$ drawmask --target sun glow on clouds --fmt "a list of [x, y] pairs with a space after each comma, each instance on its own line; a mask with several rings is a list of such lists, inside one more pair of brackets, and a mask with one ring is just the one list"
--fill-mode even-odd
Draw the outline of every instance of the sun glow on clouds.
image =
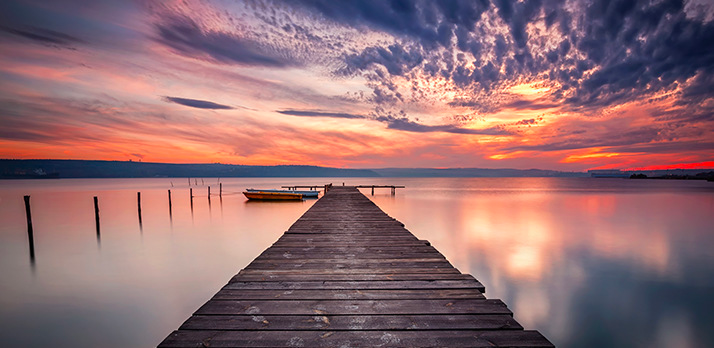
[[[565, 163], [580, 162], [586, 160], [606, 158], [621, 156], [623, 155], [620, 153], [613, 153], [593, 152], [582, 154], [576, 154], [570, 155], [563, 159], [564, 164]], [[592, 149], [596, 151], [599, 151], [599, 149]]]
[[[674, 1], [666, 9], [640, 3], [624, 14], [601, 4], [566, 0], [553, 6], [530, 1], [489, 3], [405, 1], [401, 10], [381, 1], [345, 3], [295, 1], [286, 3], [265, 0], [248, 3], [198, 2], [158, 2], [149, 0], [138, 3], [100, 3], [80, 10], [71, 2], [42, 3], [6, 1], [0, 7], [0, 45], [0, 126], [1, 155], [6, 158], [64, 158], [257, 164], [301, 163], [345, 167], [533, 167], [569, 170], [670, 166], [682, 163], [713, 163], [713, 64], [698, 48], [711, 40], [714, 24], [689, 15]], [[677, 25], [696, 35], [673, 37], [683, 54], [658, 55], [664, 44], [657, 41]], [[637, 22], [643, 13], [661, 18], [659, 27]], [[629, 29], [638, 40], [627, 40]]]

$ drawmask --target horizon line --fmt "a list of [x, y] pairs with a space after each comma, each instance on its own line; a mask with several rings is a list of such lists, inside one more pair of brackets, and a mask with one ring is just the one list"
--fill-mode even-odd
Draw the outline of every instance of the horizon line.
[[[567, 171], [551, 169], [531, 168], [525, 169], [502, 167], [496, 168], [474, 167], [380, 167], [362, 168], [336, 167], [317, 165], [295, 164], [275, 164], [263, 165], [241, 164], [214, 162], [197, 163], [153, 162], [145, 162], [141, 160], [132, 160], [134, 159], [122, 160], [88, 159], [72, 159], [32, 158], [28, 159], [6, 158], [0, 158], [0, 161], [78, 161], [119, 162], [149, 164], [182, 165], [209, 165], [213, 164], [239, 166], [254, 167], [264, 167], [295, 166], [325, 168], [353, 170], [456, 170], [460, 169], [501, 170], [510, 170], [527, 171], [531, 170], [548, 171], [563, 173], [587, 173], [592, 170], [618, 170], [623, 172], [642, 171], [697, 170], [714, 170], [714, 162], [682, 163], [674, 165], [654, 165], [646, 167], [630, 168], [605, 168], [599, 167], [591, 168], [580, 171]], [[699, 167], [695, 165], [712, 163], [712, 167]]]

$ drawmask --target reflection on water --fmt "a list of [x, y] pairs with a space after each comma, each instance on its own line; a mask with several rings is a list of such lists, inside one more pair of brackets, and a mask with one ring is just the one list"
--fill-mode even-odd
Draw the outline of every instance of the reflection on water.
[[384, 210], [401, 221], [420, 238], [429, 239], [460, 271], [471, 273], [485, 284], [488, 296], [503, 299], [514, 312], [517, 320], [526, 327], [540, 330], [559, 347], [691, 347], [714, 346], [714, 334], [710, 330], [714, 323], [712, 292], [714, 288], [714, 189], [713, 183], [615, 180], [582, 178], [566, 179], [530, 179], [428, 179], [406, 184], [410, 188], [395, 198], [374, 199]]
[[[406, 184], [393, 197], [388, 189], [361, 191], [422, 239], [429, 239], [460, 271], [473, 274], [486, 285], [488, 297], [504, 299], [522, 325], [542, 332], [560, 347], [689, 347], [714, 346], [712, 292], [714, 288], [714, 184], [705, 182], [574, 178], [438, 178], [282, 179], [223, 179], [222, 195], [216, 196], [217, 179], [193, 179], [189, 188], [187, 179], [0, 181], [0, 271], [5, 278], [0, 284], [0, 340], [6, 345], [33, 347], [51, 346], [106, 347], [109, 341], [117, 347], [156, 345], [250, 261], [271, 244], [314, 202], [249, 202], [240, 192], [245, 188], [287, 185], [358, 184]], [[29, 258], [23, 195], [31, 195], [36, 258], [34, 273]], [[96, 224], [93, 196], [98, 196], [100, 224]], [[208, 196], [209, 184], [215, 191]]]
[[[221, 198], [213, 192], [210, 207], [206, 186], [195, 186], [192, 200], [187, 183], [181, 188], [177, 180], [171, 188], [171, 179], [136, 180], [84, 180], [0, 181], [0, 274], [4, 275], [0, 287], [0, 342], [7, 346], [30, 347], [65, 346], [88, 347], [136, 347], [155, 346], [242, 268], [278, 238], [315, 201], [293, 202], [289, 204], [248, 204], [240, 191], [247, 187], [276, 187], [287, 182], [296, 183], [297, 179], [222, 179], [224, 189]], [[36, 271], [31, 273], [23, 195], [31, 195], [36, 258]], [[98, 196], [100, 230], [97, 230], [93, 196]], [[168, 202], [168, 189], [171, 189], [171, 207]], [[218, 179], [204, 179], [207, 184]]]

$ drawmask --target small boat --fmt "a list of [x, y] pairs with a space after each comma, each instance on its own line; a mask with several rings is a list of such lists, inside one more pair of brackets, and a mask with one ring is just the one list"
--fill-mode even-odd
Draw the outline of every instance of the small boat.
[[249, 192], [247, 191], [242, 193], [249, 199], [252, 200], [303, 200], [303, 195], [301, 194], [286, 192], [269, 192], [257, 191]]
[[286, 193], [292, 193], [299, 194], [303, 195], [304, 198], [314, 198], [318, 197], [319, 191], [315, 190], [309, 191], [287, 190], [267, 189], [255, 189], [249, 188], [251, 189], [246, 189], [247, 192], [265, 192]]

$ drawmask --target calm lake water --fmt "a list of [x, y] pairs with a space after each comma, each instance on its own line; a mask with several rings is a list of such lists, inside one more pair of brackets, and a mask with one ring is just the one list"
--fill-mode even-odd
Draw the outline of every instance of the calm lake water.
[[[31, 347], [154, 347], [287, 229], [314, 201], [283, 203], [248, 202], [239, 192], [248, 187], [273, 188], [288, 184], [406, 184], [392, 197], [388, 189], [364, 192], [386, 212], [404, 223], [417, 237], [428, 240], [464, 273], [471, 273], [485, 285], [488, 298], [502, 298], [525, 328], [539, 330], [559, 347], [714, 347], [714, 200], [714, 183], [699, 181], [670, 181], [574, 178], [264, 178], [222, 179], [224, 194], [219, 200], [217, 178], [208, 178], [193, 186], [195, 198], [191, 209], [187, 179], [81, 179], [0, 181], [0, 341], [4, 346]], [[35, 261], [30, 260], [23, 196], [31, 195], [35, 250]], [[97, 236], [92, 196], [99, 198], [101, 230]], [[142, 199], [140, 225], [136, 195], [140, 190]], [[172, 190], [172, 215], [168, 206], [167, 189]], [[209, 202], [206, 191], [209, 184], [214, 194]]]

